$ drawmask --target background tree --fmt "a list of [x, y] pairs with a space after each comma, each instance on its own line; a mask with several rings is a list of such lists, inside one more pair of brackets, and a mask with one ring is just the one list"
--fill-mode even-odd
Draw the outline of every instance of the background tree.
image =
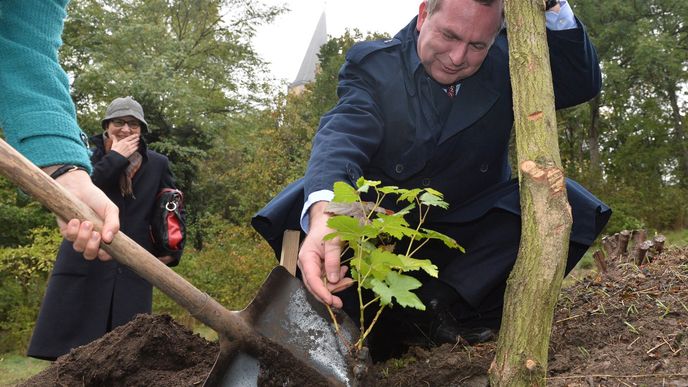
[[[341, 37], [331, 38], [319, 50], [319, 69], [314, 81], [306, 85], [300, 94], [280, 94], [266, 110], [247, 112], [241, 116], [242, 126], [253, 128], [248, 130], [230, 163], [225, 162], [221, 156], [228, 153], [216, 147], [199, 182], [207, 188], [213, 185], [221, 187], [221, 194], [210, 200], [209, 205], [234, 224], [247, 224], [249, 218], [287, 185], [303, 176], [310, 154], [311, 140], [318, 126], [320, 117], [337, 103], [338, 98], [336, 93], [339, 69], [344, 62], [346, 52], [357, 41], [386, 38], [386, 35], [374, 34], [363, 35], [360, 31], [346, 31]], [[227, 137], [223, 143], [235, 141]], [[236, 136], [228, 132], [224, 136], [229, 137]]]
[[[562, 113], [560, 126], [572, 130], [561, 131], [562, 144], [572, 138], [574, 147], [562, 147], [564, 161], [569, 175], [582, 181], [612, 205], [615, 211], [608, 228], [611, 232], [626, 228], [648, 227], [656, 229], [684, 228], [688, 222], [688, 206], [683, 198], [688, 197], [686, 182], [688, 178], [687, 160], [688, 138], [686, 134], [686, 86], [688, 62], [688, 3], [670, 0], [650, 0], [641, 2], [577, 0], [571, 3], [579, 17], [584, 20], [600, 56], [604, 79], [604, 87], [600, 98], [588, 104], [589, 114], [583, 113], [581, 109]], [[583, 157], [575, 156], [579, 150]]]
[[284, 9], [264, 6], [259, 2], [244, 0], [109, 0], [75, 0], [70, 2], [64, 35], [63, 62], [73, 78], [73, 93], [82, 127], [93, 133], [101, 132], [100, 120], [108, 103], [117, 97], [131, 95], [143, 105], [149, 127], [148, 141], [151, 148], [168, 156], [172, 162], [172, 168], [187, 198], [187, 207], [193, 223], [208, 194], [197, 189], [198, 171], [216, 145], [230, 156], [238, 142], [225, 142], [229, 138], [241, 139], [248, 131], [235, 118], [253, 107], [264, 99], [264, 63], [259, 59], [250, 42], [258, 25], [269, 22]]

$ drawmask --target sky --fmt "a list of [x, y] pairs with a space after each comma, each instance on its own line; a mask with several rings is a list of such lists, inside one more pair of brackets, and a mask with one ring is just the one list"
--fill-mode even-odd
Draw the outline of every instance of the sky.
[[358, 28], [362, 33], [371, 32], [386, 32], [392, 36], [407, 24], [417, 13], [420, 0], [261, 0], [268, 5], [277, 5], [286, 4], [290, 11], [280, 16], [270, 25], [260, 28], [253, 42], [255, 48], [262, 58], [270, 63], [271, 74], [277, 79], [292, 82], [296, 76], [321, 14], [325, 10], [328, 35], [334, 37], [342, 36], [346, 29]]

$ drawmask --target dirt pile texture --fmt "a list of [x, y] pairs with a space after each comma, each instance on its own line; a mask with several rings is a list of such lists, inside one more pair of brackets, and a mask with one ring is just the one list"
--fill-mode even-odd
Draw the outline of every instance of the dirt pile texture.
[[176, 322], [168, 315], [139, 315], [131, 322], [115, 329], [99, 339], [88, 344], [74, 349], [69, 353], [57, 359], [51, 366], [21, 385], [24, 386], [201, 386], [211, 368], [219, 350], [217, 343], [211, 343]]
[[[562, 291], [555, 313], [551, 342], [547, 385], [555, 386], [688, 386], [688, 248], [669, 248], [648, 263], [638, 266], [623, 259], [608, 262], [607, 272], [579, 279]], [[168, 316], [139, 316], [136, 320], [85, 346], [76, 349], [56, 361], [53, 365], [22, 385], [31, 386], [200, 386], [211, 368], [219, 348], [174, 321]], [[487, 372], [495, 354], [495, 342], [470, 347], [459, 345], [444, 345], [433, 348], [412, 347], [403, 357], [376, 364], [369, 371], [363, 386], [488, 386]], [[291, 385], [282, 379], [278, 385]]]

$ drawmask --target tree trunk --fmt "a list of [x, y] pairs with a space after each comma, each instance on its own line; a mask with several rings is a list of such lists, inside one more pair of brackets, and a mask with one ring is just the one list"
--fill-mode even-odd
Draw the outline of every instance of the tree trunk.
[[686, 137], [683, 120], [678, 102], [677, 93], [677, 88], [675, 83], [668, 83], [666, 92], [667, 92], [672, 110], [672, 117], [675, 131], [676, 141], [678, 142], [680, 153], [679, 157], [680, 161], [679, 171], [683, 170], [683, 173], [677, 174], [684, 177], [680, 177], [682, 186], [688, 186], [688, 181], [686, 181], [686, 176], [688, 176], [688, 137]]
[[510, 70], [513, 92], [516, 136], [522, 212], [522, 232], [518, 257], [507, 284], [503, 317], [495, 359], [490, 370], [490, 381], [493, 386], [522, 386], [545, 385], [549, 341], [554, 310], [560, 289], [566, 262], [572, 217], [566, 194], [564, 177], [559, 152], [553, 90], [544, 19], [544, 2], [540, 0], [505, 0], [505, 12], [509, 32]]

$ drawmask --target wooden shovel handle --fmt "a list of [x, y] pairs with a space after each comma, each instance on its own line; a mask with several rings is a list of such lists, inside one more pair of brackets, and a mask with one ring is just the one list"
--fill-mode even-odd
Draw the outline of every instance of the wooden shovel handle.
[[[237, 339], [249, 337], [255, 333], [236, 312], [229, 311], [207, 294], [196, 288], [123, 233], [119, 232], [115, 236], [111, 244], [101, 244], [101, 247], [119, 262], [130, 268], [190, 312], [193, 316], [229, 339]], [[92, 222], [97, 230], [102, 230], [102, 221], [95, 212], [24, 157], [4, 141], [0, 139], [0, 172], [23, 190], [31, 195], [62, 219], [68, 220], [75, 218]]]

